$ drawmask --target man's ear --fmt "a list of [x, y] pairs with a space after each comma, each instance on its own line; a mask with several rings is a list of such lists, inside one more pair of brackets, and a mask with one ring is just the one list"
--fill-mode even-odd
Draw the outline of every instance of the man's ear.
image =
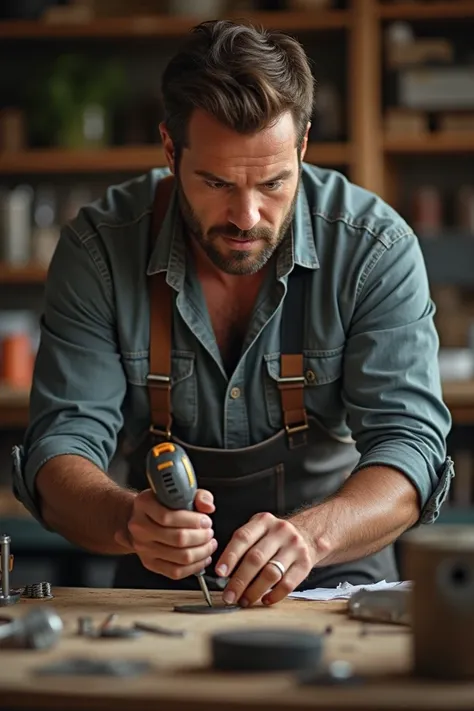
[[173, 142], [164, 122], [159, 123], [159, 129], [162, 141], [165, 154], [166, 161], [171, 172], [171, 173], [175, 173], [175, 152]]
[[301, 161], [303, 161], [305, 156], [308, 144], [308, 141], [309, 131], [311, 127], [311, 122], [308, 122], [305, 134], [304, 135], [301, 147]]

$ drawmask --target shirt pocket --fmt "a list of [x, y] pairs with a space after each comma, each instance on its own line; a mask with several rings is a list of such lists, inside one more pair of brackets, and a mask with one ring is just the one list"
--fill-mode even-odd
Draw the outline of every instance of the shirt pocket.
[[[197, 379], [195, 365], [195, 353], [191, 351], [172, 351], [171, 384], [172, 388], [171, 395], [172, 415], [177, 424], [187, 426], [195, 425], [197, 421], [198, 408]], [[131, 388], [147, 388], [147, 377], [149, 373], [149, 353], [123, 355], [123, 363], [128, 383]]]
[[[326, 422], [332, 427], [339, 424], [344, 411], [341, 395], [341, 387], [343, 354], [344, 346], [329, 350], [307, 350], [303, 352], [305, 387], [305, 405], [308, 415], [312, 415], [322, 422]], [[264, 355], [264, 394], [268, 418], [271, 426], [275, 428], [281, 428], [283, 424], [281, 401], [281, 397], [278, 387], [278, 380], [280, 376], [280, 353], [271, 353]]]

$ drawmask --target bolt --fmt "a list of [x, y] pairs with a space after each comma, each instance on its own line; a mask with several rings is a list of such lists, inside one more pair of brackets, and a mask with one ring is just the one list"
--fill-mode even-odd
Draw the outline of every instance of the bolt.
[[10, 544], [11, 540], [9, 536], [5, 534], [0, 535], [1, 557], [2, 586], [2, 597], [8, 598], [10, 594], [9, 565], [10, 559]]

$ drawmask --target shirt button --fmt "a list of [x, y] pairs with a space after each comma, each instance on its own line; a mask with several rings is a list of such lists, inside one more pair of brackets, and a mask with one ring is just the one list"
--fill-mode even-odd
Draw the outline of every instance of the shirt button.
[[240, 397], [241, 393], [240, 389], [237, 387], [231, 388], [230, 395], [232, 399], [236, 399]]
[[311, 370], [307, 370], [305, 373], [305, 378], [308, 383], [312, 383], [316, 381], [316, 374]]

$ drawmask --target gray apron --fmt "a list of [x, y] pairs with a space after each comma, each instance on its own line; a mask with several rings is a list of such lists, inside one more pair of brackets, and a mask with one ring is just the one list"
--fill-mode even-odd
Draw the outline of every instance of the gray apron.
[[[171, 400], [171, 379], [172, 289], [167, 285], [163, 273], [150, 276], [150, 366], [149, 387], [152, 425], [139, 444], [127, 454], [130, 467], [127, 485], [139, 491], [149, 488], [145, 473], [146, 455], [151, 447], [168, 440], [183, 446], [195, 470], [198, 486], [209, 490], [214, 495], [216, 510], [212, 516], [213, 528], [218, 545], [206, 577], [210, 590], [221, 590], [220, 580], [214, 573], [214, 566], [235, 531], [246, 523], [255, 513], [266, 511], [278, 516], [286, 516], [303, 507], [320, 502], [340, 488], [358, 461], [359, 455], [353, 442], [335, 438], [314, 419], [306, 414], [304, 400], [303, 356], [305, 285], [308, 276], [304, 269], [295, 268], [288, 280], [288, 289], [283, 306], [281, 333], [281, 375], [279, 383], [283, 415], [284, 428], [269, 439], [249, 447], [229, 450], [195, 446], [182, 441], [172, 425]], [[389, 546], [374, 555], [348, 563], [314, 568], [297, 589], [316, 587], [334, 587], [345, 581], [355, 584], [373, 583], [383, 579], [391, 582], [398, 579], [393, 547]], [[195, 576], [175, 581], [147, 570], [135, 554], [119, 558], [114, 587], [200, 590]], [[155, 240], [167, 201], [163, 191], [171, 187], [166, 178], [158, 184], [152, 234]]]

